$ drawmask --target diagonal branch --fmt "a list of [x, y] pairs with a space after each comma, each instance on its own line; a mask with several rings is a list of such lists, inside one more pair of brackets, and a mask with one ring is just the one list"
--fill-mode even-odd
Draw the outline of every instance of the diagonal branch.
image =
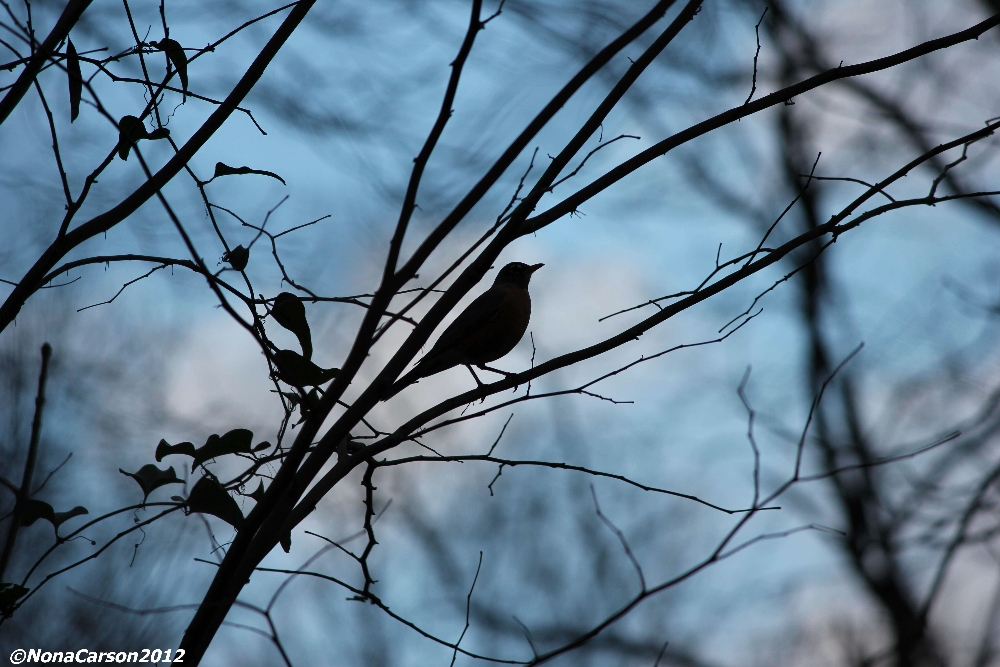
[[56, 48], [68, 35], [73, 26], [77, 23], [85, 10], [90, 4], [92, 0], [70, 0], [49, 34], [30, 58], [21, 73], [0, 102], [0, 125], [2, 125], [30, 88], [47, 60], [53, 55]]
[[[393, 285], [383, 285], [376, 294], [338, 376], [328, 389], [319, 406], [300, 431], [285, 462], [261, 501], [251, 512], [227, 555], [228, 562], [219, 571], [206, 599], [206, 608], [200, 610], [189, 629], [200, 625], [199, 633], [212, 632], [222, 620], [216, 615], [209, 629], [205, 625], [208, 615], [224, 614], [225, 603], [221, 605], [212, 598], [229, 586], [228, 582], [245, 580], [259, 561], [277, 542], [285, 516], [329, 459], [347, 433], [375, 403], [412, 358], [444, 316], [481, 277], [508, 238], [496, 239], [435, 305], [376, 379], [326, 433], [304, 463], [304, 459], [321, 423], [351, 382], [369, 353], [371, 338], [395, 291], [414, 275], [425, 259], [491, 188], [529, 143], [549, 122], [570, 97], [615, 55], [661, 18], [675, 0], [660, 0], [647, 14], [598, 53], [566, 84], [528, 125], [458, 205], [424, 241], [410, 259], [397, 273]], [[330, 473], [338, 479], [354, 466], [338, 463]], [[274, 516], [280, 502], [281, 517]]]
[[987, 31], [1000, 24], [1000, 14], [965, 30], [940, 38], [928, 41], [895, 54], [856, 65], [833, 68], [756, 100], [728, 110], [663, 140], [619, 165], [541, 214], [527, 220], [519, 232], [522, 236], [535, 232], [577, 209], [580, 205], [646, 164], [681, 145], [742, 118], [791, 100], [795, 97], [831, 82], [888, 69], [931, 53], [968, 41], [975, 40]]
[[[936, 198], [901, 201], [867, 211], [849, 220], [855, 211], [877, 194], [935, 156], [961, 145], [991, 135], [1000, 125], [998, 121], [982, 129], [941, 145], [912, 160], [850, 203], [828, 221], [790, 240], [766, 255], [679, 301], [614, 336], [595, 344], [555, 358], [524, 372], [507, 377], [495, 383], [447, 399], [417, 415], [402, 425], [390, 436], [368, 446], [360, 457], [374, 456], [396, 446], [422, 425], [470, 402], [524, 384], [529, 380], [604, 353], [638, 338], [659, 324], [679, 313], [723, 291], [780, 260], [801, 246], [830, 234], [834, 238], [883, 213], [910, 205], [932, 203]], [[298, 521], [311, 511], [320, 497], [350, 470], [349, 466], [337, 465], [312, 489], [288, 521]], [[335, 430], [331, 429], [323, 440]], [[949, 198], [957, 199], [958, 195]]]
[[[69, 251], [91, 238], [110, 229], [125, 219], [151, 198], [177, 174], [223, 124], [262, 77], [266, 68], [314, 4], [316, 0], [301, 0], [289, 13], [285, 20], [262, 49], [249, 68], [224, 101], [192, 136], [163, 167], [117, 205], [59, 237], [39, 257], [0, 307], [0, 331], [6, 328], [14, 319], [27, 299], [43, 284], [42, 279]], [[88, 4], [82, 0], [78, 0], [75, 4]]]
[[[624, 476], [560, 462], [529, 460], [515, 460], [498, 458], [488, 455], [414, 456], [379, 461], [375, 464], [379, 467], [388, 467], [417, 462], [487, 462], [509, 467], [526, 466], [565, 470], [580, 472], [596, 477], [613, 479], [642, 490], [690, 500], [710, 508], [730, 515], [749, 512], [754, 509], [727, 509], [704, 500], [696, 496], [647, 485], [641, 483]], [[779, 509], [758, 507], [755, 509]]]
[[402, 284], [414, 275], [429, 255], [487, 193], [539, 132], [544, 128], [575, 93], [616, 55], [662, 18], [676, 0], [660, 0], [654, 7], [586, 63], [532, 120], [460, 202], [422, 243], [397, 274], [397, 283]]
[[486, 26], [480, 19], [482, 0], [473, 0], [469, 24], [464, 40], [454, 61], [450, 64], [452, 71], [445, 93], [438, 116], [420, 152], [414, 160], [414, 164], [401, 209], [395, 232], [391, 240], [383, 277], [383, 284], [388, 284], [394, 275], [405, 233], [416, 206], [416, 197], [425, 168], [453, 111], [452, 107], [464, 65], [470, 53], [477, 33]]
[[42, 362], [39, 374], [37, 394], [28, 450], [20, 487], [17, 489], [15, 504], [8, 533], [0, 559], [0, 581], [2, 579], [13, 550], [16, 539], [29, 498], [39, 443], [42, 421], [42, 416], [45, 400], [45, 388], [48, 372], [49, 361], [51, 357], [51, 346], [47, 342], [41, 347]]

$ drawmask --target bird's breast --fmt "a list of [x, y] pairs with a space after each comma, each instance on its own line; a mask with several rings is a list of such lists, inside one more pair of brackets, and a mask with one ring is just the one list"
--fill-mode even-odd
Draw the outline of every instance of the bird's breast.
[[496, 360], [508, 354], [519, 342], [527, 329], [531, 311], [531, 301], [527, 290], [516, 288], [505, 288], [506, 292], [500, 303], [496, 316], [462, 342], [463, 352], [472, 364], [485, 364]]

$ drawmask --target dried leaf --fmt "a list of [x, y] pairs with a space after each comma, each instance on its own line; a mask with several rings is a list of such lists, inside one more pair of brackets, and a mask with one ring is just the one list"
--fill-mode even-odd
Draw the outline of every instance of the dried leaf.
[[164, 52], [168, 59], [177, 71], [181, 81], [185, 102], [188, 89], [188, 74], [187, 70], [188, 60], [185, 52], [182, 46], [176, 40], [166, 38], [157, 42], [150, 43]]
[[280, 350], [275, 352], [273, 358], [276, 366], [279, 379], [292, 386], [298, 387], [317, 386], [324, 384], [332, 379], [339, 373], [339, 369], [324, 369], [319, 367], [314, 363], [295, 352], [290, 350]]
[[6, 618], [11, 615], [18, 600], [28, 593], [30, 589], [17, 584], [4, 582], [0, 584], [0, 615]]
[[155, 459], [158, 463], [167, 455], [179, 454], [186, 455], [193, 457], [197, 454], [193, 443], [189, 442], [183, 442], [176, 445], [171, 445], [162, 439], [156, 448]]
[[212, 180], [221, 176], [232, 175], [257, 174], [274, 178], [285, 184], [284, 179], [275, 173], [269, 171], [253, 169], [246, 166], [236, 167], [232, 167], [220, 162], [216, 164], [215, 172]]
[[121, 118], [118, 124], [119, 132], [118, 155], [123, 160], [127, 160], [131, 147], [140, 139], [147, 137], [148, 133], [143, 123], [137, 117], [130, 115], [126, 115]]
[[249, 258], [249, 249], [245, 248], [240, 244], [223, 255], [222, 260], [228, 262], [236, 271], [243, 271], [247, 266]]
[[301, 345], [304, 359], [310, 359], [312, 352], [311, 334], [303, 302], [296, 296], [288, 292], [281, 292], [275, 299], [271, 311], [271, 315], [278, 324], [295, 334]]
[[33, 524], [39, 519], [43, 519], [50, 522], [57, 531], [59, 526], [67, 520], [76, 516], [88, 514], [88, 510], [82, 506], [78, 506], [66, 512], [55, 512], [51, 505], [40, 500], [29, 499], [26, 504], [22, 518], [22, 526], [29, 526]]
[[67, 51], [67, 59], [66, 63], [69, 85], [69, 94], [71, 109], [71, 122], [78, 118], [82, 96], [83, 79], [78, 55], [76, 49], [71, 40], [68, 40]]
[[252, 431], [245, 429], [234, 429], [221, 436], [214, 434], [209, 436], [205, 444], [196, 451], [192, 464], [192, 468], [196, 467], [211, 459], [229, 454], [240, 453], [250, 453], [252, 449], [252, 443], [253, 435]]
[[208, 476], [204, 476], [195, 484], [187, 500], [187, 504], [190, 511], [213, 515], [223, 520], [238, 529], [242, 526], [244, 518], [237, 503], [216, 480]]
[[147, 464], [139, 469], [136, 473], [130, 473], [120, 468], [121, 473], [132, 478], [138, 483], [144, 494], [143, 502], [145, 502], [151, 492], [156, 489], [167, 484], [178, 483], [183, 483], [176, 475], [174, 468], [170, 467], [165, 470], [161, 470], [153, 464]]

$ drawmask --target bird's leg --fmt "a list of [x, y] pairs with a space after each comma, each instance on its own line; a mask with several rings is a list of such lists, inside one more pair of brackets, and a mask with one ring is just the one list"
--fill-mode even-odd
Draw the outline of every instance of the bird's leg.
[[[466, 367], [470, 372], [475, 380], [479, 389], [484, 389], [485, 385], [481, 381], [473, 370], [472, 366], [467, 364]], [[481, 401], [485, 401], [485, 393]]]
[[466, 365], [466, 367], [470, 372], [475, 380], [479, 388], [483, 388], [485, 386], [478, 377], [474, 371], [471, 365]]

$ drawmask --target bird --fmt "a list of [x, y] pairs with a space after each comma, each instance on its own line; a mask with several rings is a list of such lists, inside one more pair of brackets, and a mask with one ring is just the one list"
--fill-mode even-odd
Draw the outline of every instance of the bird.
[[530, 278], [543, 264], [528, 265], [520, 262], [510, 262], [499, 271], [492, 286], [473, 301], [445, 330], [427, 355], [422, 358], [413, 369], [393, 384], [383, 400], [387, 400], [418, 380], [464, 364], [472, 374], [478, 385], [483, 386], [472, 366], [498, 373], [506, 374], [496, 369], [488, 368], [484, 365], [497, 360], [511, 352], [524, 335], [530, 319], [531, 303], [528, 288]]

